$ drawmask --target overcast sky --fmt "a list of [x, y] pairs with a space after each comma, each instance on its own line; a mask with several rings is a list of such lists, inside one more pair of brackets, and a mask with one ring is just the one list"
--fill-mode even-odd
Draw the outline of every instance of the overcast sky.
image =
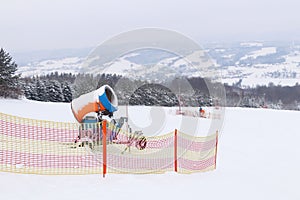
[[205, 0], [186, 0], [182, 1], [170, 0], [59, 0], [1, 0], [0, 7], [0, 46], [10, 51], [21, 51], [45, 49], [77, 48], [94, 46], [113, 36], [122, 32], [145, 27], [158, 27], [177, 31], [191, 38], [200, 43], [218, 41], [216, 42], [255, 40], [285, 40], [289, 41], [300, 40], [300, 1], [296, 0]]

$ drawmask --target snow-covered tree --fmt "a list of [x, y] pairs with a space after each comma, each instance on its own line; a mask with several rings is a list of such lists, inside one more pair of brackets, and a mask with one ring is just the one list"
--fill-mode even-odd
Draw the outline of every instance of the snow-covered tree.
[[67, 82], [63, 82], [61, 85], [62, 92], [63, 96], [63, 102], [71, 102], [72, 100], [72, 92], [71, 88]]
[[74, 87], [75, 93], [74, 97], [76, 98], [83, 94], [93, 91], [93, 90], [97, 89], [98, 81], [93, 75], [89, 74], [79, 74], [76, 79], [74, 83]]
[[49, 83], [48, 88], [47, 86], [46, 90], [48, 94], [48, 100], [51, 102], [61, 102], [63, 101], [63, 97], [61, 89], [60, 84], [59, 82], [55, 80], [51, 80]]
[[33, 100], [33, 87], [36, 87], [30, 82], [25, 84], [24, 84], [23, 88], [24, 94], [27, 99], [29, 99]]
[[46, 89], [44, 83], [44, 82], [39, 79], [37, 79], [36, 82], [36, 100], [41, 101], [47, 101], [47, 97], [46, 94], [47, 94]]
[[8, 54], [10, 53], [5, 52], [3, 48], [1, 48], [0, 51], [0, 96], [6, 98], [18, 98], [21, 93], [21, 91], [19, 85], [19, 77], [21, 76], [16, 74], [17, 69], [17, 65], [16, 63], [12, 61], [12, 57]]

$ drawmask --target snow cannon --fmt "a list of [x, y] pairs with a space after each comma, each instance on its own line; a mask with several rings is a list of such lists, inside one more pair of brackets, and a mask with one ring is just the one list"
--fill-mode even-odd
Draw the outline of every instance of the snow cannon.
[[112, 115], [113, 112], [117, 111], [118, 107], [118, 102], [117, 97], [113, 89], [108, 85], [103, 85], [103, 86], [96, 90], [86, 94], [84, 94], [77, 98], [71, 101], [71, 108], [74, 116], [79, 123], [82, 123], [85, 116], [89, 113], [93, 112], [97, 113], [101, 113], [103, 115]]

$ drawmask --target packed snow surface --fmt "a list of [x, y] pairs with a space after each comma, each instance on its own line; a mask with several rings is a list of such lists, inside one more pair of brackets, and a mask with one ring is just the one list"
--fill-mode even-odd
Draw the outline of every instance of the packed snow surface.
[[[53, 176], [18, 174], [0, 172], [0, 184], [1, 200], [29, 200], [90, 199], [141, 199], [145, 200], [168, 199], [239, 199], [248, 200], [268, 199], [277, 200], [286, 199], [293, 200], [300, 199], [299, 185], [300, 175], [299, 171], [300, 167], [299, 124], [300, 112], [294, 111], [283, 111], [263, 109], [225, 108], [225, 119], [220, 134], [218, 152], [217, 169], [209, 172], [186, 175], [173, 172], [162, 174], [134, 175], [126, 174], [107, 174], [106, 179], [99, 175], [69, 176]], [[69, 104], [63, 103], [46, 103], [24, 100], [6, 100], [0, 99], [0, 112], [36, 119], [71, 122], [75, 122]], [[160, 120], [165, 121], [158, 131], [162, 132], [170, 130], [182, 120], [182, 116], [173, 115], [169, 107], [162, 110], [154, 110], [160, 108], [155, 108], [139, 106], [128, 108], [128, 116], [140, 116], [132, 119], [132, 123], [138, 124], [145, 129], [151, 125], [154, 116], [159, 112], [164, 113]], [[208, 130], [209, 119], [194, 119], [201, 133], [201, 128]], [[187, 119], [193, 120], [192, 117], [183, 117]], [[155, 113], [152, 117], [151, 112]]]

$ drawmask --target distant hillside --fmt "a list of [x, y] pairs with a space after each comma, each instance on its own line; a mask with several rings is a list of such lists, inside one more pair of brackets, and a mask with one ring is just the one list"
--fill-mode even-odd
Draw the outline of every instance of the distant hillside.
[[108, 63], [98, 65], [95, 63], [86, 66], [86, 58], [92, 48], [77, 50], [62, 50], [30, 53], [21, 55], [15, 55], [17, 63], [19, 62], [19, 71], [23, 76], [44, 75], [56, 72], [78, 73], [83, 72], [90, 73], [101, 72], [133, 77], [140, 79], [148, 79], [159, 80], [183, 75], [188, 77], [197, 76], [205, 77], [207, 73], [217, 73], [221, 75], [223, 83], [227, 83], [230, 85], [240, 82], [241, 87], [261, 85], [267, 85], [271, 82], [276, 85], [289, 86], [294, 86], [300, 79], [300, 43], [294, 42], [241, 42], [228, 44], [214, 43], [204, 45], [204, 52], [194, 52], [192, 56], [200, 57], [205, 54], [210, 58], [208, 61], [206, 56], [201, 61], [205, 67], [195, 67], [198, 63], [188, 62], [188, 58], [183, 58], [170, 52], [154, 49], [144, 49], [131, 52], [116, 59]]

